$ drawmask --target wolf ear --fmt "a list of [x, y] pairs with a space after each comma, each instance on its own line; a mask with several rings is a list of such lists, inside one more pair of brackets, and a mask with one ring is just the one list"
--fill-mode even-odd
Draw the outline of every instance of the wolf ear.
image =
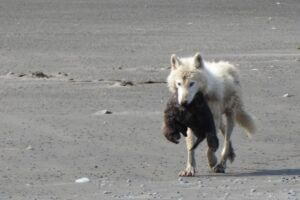
[[198, 69], [203, 68], [203, 60], [201, 55], [199, 54], [201, 53], [196, 53], [194, 57], [194, 61], [195, 67], [196, 68]]
[[171, 57], [171, 69], [173, 70], [177, 69], [177, 68], [180, 64], [180, 60], [178, 58], [175, 54], [172, 54]]

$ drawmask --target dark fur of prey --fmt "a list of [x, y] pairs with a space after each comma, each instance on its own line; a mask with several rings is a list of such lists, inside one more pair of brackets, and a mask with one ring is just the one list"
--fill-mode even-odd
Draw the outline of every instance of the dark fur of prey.
[[201, 92], [198, 92], [191, 103], [187, 105], [182, 106], [178, 104], [176, 94], [171, 97], [168, 102], [164, 114], [163, 132], [166, 138], [170, 141], [177, 144], [181, 133], [186, 137], [187, 128], [191, 129], [197, 138], [197, 139], [191, 150], [195, 149], [206, 137], [209, 148], [215, 152], [218, 149], [219, 143], [218, 139], [216, 135], [216, 130], [213, 117], [211, 112]]

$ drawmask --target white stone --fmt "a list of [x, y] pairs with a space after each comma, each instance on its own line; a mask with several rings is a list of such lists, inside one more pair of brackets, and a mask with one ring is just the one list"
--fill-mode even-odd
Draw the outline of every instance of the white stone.
[[281, 97], [286, 97], [284, 98], [289, 97], [293, 96], [288, 93], [285, 94]]
[[27, 150], [33, 150], [33, 148], [30, 144], [26, 149]]
[[77, 183], [85, 183], [90, 182], [90, 179], [86, 177], [81, 177], [83, 178], [80, 178], [74, 181]]

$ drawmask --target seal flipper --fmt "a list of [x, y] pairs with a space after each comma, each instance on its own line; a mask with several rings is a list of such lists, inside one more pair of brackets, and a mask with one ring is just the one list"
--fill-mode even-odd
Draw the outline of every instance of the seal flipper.
[[190, 150], [192, 150], [196, 149], [199, 144], [205, 139], [205, 136], [202, 134], [198, 135], [197, 134], [197, 138], [196, 142], [195, 142]]
[[210, 150], [214, 152], [216, 152], [219, 146], [219, 141], [216, 135], [207, 134], [206, 139], [207, 137], [207, 144]]

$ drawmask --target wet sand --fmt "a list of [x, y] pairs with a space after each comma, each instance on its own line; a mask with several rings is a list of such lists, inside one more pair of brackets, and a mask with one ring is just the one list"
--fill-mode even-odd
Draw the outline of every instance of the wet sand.
[[[248, 1], [228, 0], [224, 1], [136, 0], [87, 1], [73, 0], [2, 0], [0, 4], [0, 149], [0, 199], [90, 199], [261, 199], [300, 200], [300, 124], [300, 84], [299, 80], [300, 68], [300, 4], [297, 0], [277, 1]], [[227, 60], [239, 67], [246, 109], [257, 118], [258, 132], [250, 141], [241, 129], [236, 127], [233, 134], [233, 143], [237, 156], [235, 162], [228, 165], [227, 174], [215, 174], [210, 172], [205, 154], [206, 147], [204, 142], [197, 150], [197, 173], [195, 177], [178, 178], [177, 173], [185, 167], [186, 155], [184, 139], [177, 145], [168, 142], [161, 133], [162, 112], [170, 95], [164, 82], [169, 72], [169, 60], [172, 53], [182, 56], [192, 55], [199, 50], [206, 60]], [[74, 181], [87, 176], [88, 182], [78, 184]]]

